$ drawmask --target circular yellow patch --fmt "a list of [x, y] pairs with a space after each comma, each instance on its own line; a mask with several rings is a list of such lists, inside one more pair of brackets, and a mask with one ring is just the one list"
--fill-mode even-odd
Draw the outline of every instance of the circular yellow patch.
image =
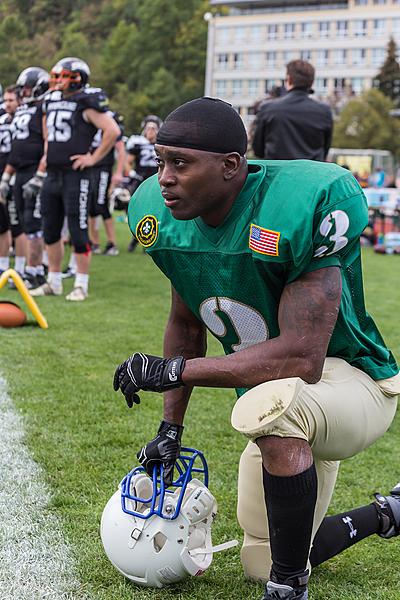
[[154, 244], [157, 238], [158, 234], [158, 222], [156, 218], [152, 215], [145, 215], [139, 222], [136, 228], [136, 237], [140, 244], [145, 247], [149, 247]]

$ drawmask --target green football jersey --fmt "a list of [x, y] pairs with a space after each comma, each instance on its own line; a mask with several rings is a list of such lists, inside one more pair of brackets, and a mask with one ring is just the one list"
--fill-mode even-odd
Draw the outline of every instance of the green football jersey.
[[367, 373], [375, 380], [391, 377], [399, 371], [397, 365], [365, 307], [363, 291], [359, 237], [368, 222], [367, 204], [361, 188], [350, 172], [336, 165], [303, 160], [290, 161], [249, 161], [249, 173], [245, 184], [224, 221], [217, 227], [208, 226], [201, 218], [185, 221], [174, 219], [164, 203], [156, 175], [145, 181], [131, 199], [128, 214], [130, 228], [191, 310], [222, 343], [225, 353], [235, 352], [279, 335], [278, 308], [284, 286], [306, 273], [328, 266], [340, 266], [342, 278], [342, 298], [337, 322], [329, 344], [327, 355], [341, 358]]

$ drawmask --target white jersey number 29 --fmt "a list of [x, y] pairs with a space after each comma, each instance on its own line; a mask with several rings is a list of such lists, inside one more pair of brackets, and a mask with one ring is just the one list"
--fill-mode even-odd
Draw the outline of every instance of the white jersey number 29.
[[329, 241], [334, 243], [333, 248], [328, 252], [328, 246], [324, 245], [318, 248], [315, 252], [314, 257], [319, 257], [332, 254], [340, 250], [346, 246], [348, 242], [348, 238], [343, 235], [347, 232], [350, 223], [348, 215], [343, 210], [336, 210], [326, 216], [321, 223], [320, 228], [320, 234], [324, 237], [328, 236], [334, 225], [334, 233], [329, 236]]
[[232, 345], [232, 350], [235, 352], [246, 348], [269, 339], [269, 329], [262, 315], [252, 307], [226, 297], [211, 297], [202, 302], [199, 310], [201, 318], [208, 329], [217, 337], [222, 338], [227, 335], [227, 331], [225, 323], [217, 313], [217, 311], [224, 313], [229, 319], [238, 337], [238, 343]]

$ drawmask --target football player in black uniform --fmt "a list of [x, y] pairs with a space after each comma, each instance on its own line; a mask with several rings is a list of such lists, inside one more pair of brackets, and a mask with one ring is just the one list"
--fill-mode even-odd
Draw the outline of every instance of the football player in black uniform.
[[[89, 227], [93, 253], [114, 256], [118, 255], [118, 250], [116, 245], [115, 230], [113, 220], [109, 208], [108, 194], [111, 185], [118, 185], [123, 179], [126, 156], [125, 145], [123, 141], [122, 118], [116, 113], [110, 111], [110, 115], [114, 118], [120, 129], [120, 134], [115, 145], [106, 156], [91, 169], [91, 184], [92, 189], [89, 207]], [[101, 252], [99, 241], [98, 222], [97, 218], [99, 215], [103, 218], [107, 239], [107, 243], [103, 252]], [[93, 140], [91, 150], [92, 152], [100, 145], [102, 137], [102, 131], [98, 130]], [[117, 162], [114, 174], [113, 169], [115, 158], [115, 151], [117, 155]]]
[[[141, 135], [133, 135], [128, 139], [126, 147], [127, 151], [127, 170], [131, 178], [137, 177], [141, 182], [158, 172], [158, 168], [154, 146], [158, 131], [163, 121], [156, 115], [147, 115], [141, 123], [142, 132]], [[137, 239], [133, 237], [128, 247], [128, 251], [132, 252], [135, 248], [137, 244]]]
[[[0, 120], [0, 176], [1, 176], [8, 162], [9, 154], [11, 150], [11, 125], [13, 117], [19, 103], [18, 95], [15, 86], [9, 86], [5, 91], [3, 101], [4, 108], [1, 109]], [[5, 186], [0, 183], [0, 274], [9, 268], [9, 250], [11, 243], [9, 216], [7, 208], [7, 198], [10, 192], [8, 180]], [[25, 243], [16, 243], [16, 259], [18, 264], [25, 259]], [[12, 222], [15, 222], [15, 214], [11, 213]]]
[[42, 125], [42, 98], [48, 88], [49, 75], [46, 71], [38, 67], [30, 67], [21, 72], [15, 85], [20, 98], [20, 104], [16, 111], [12, 123], [12, 139], [10, 155], [2, 177], [1, 183], [6, 187], [12, 174], [15, 173], [15, 180], [13, 188], [11, 205], [9, 205], [9, 213], [11, 214], [14, 201], [16, 212], [16, 225], [11, 221], [12, 233], [15, 239], [25, 235], [27, 242], [27, 266], [24, 271], [23, 265], [16, 262], [16, 268], [23, 276], [28, 287], [32, 289], [44, 282], [44, 268], [42, 264], [43, 241], [39, 191], [45, 174], [45, 165], [42, 159], [44, 147]]
[[[99, 162], [113, 147], [120, 132], [118, 125], [108, 114], [107, 98], [101, 89], [88, 87], [90, 72], [88, 65], [80, 58], [68, 57], [57, 62], [50, 74], [50, 90], [44, 99], [43, 108], [45, 123], [47, 174], [42, 190], [43, 222], [44, 237], [48, 252], [49, 264], [48, 281], [31, 292], [33, 296], [54, 295], [62, 295], [62, 279], [61, 266], [63, 255], [63, 246], [61, 235], [65, 215], [67, 219], [73, 248], [76, 255], [77, 271], [73, 291], [67, 296], [67, 300], [78, 301], [84, 300], [88, 294], [90, 251], [88, 231], [88, 205], [90, 190], [90, 168]], [[92, 154], [90, 150], [92, 140], [98, 129], [102, 130], [102, 142]]]

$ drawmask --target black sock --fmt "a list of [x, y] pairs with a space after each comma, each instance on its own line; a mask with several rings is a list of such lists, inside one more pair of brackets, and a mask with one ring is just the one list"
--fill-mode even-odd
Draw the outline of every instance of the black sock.
[[380, 529], [380, 520], [377, 508], [373, 503], [338, 515], [325, 517], [320, 526], [314, 538], [310, 558], [311, 565], [314, 567], [334, 556], [370, 535], [377, 533]]
[[272, 559], [272, 568], [275, 580], [280, 583], [304, 573], [307, 563], [311, 540], [313, 520], [317, 494], [317, 477], [314, 463], [310, 468], [299, 474], [289, 477], [273, 476], [263, 468], [263, 477], [264, 491], [267, 509]]

